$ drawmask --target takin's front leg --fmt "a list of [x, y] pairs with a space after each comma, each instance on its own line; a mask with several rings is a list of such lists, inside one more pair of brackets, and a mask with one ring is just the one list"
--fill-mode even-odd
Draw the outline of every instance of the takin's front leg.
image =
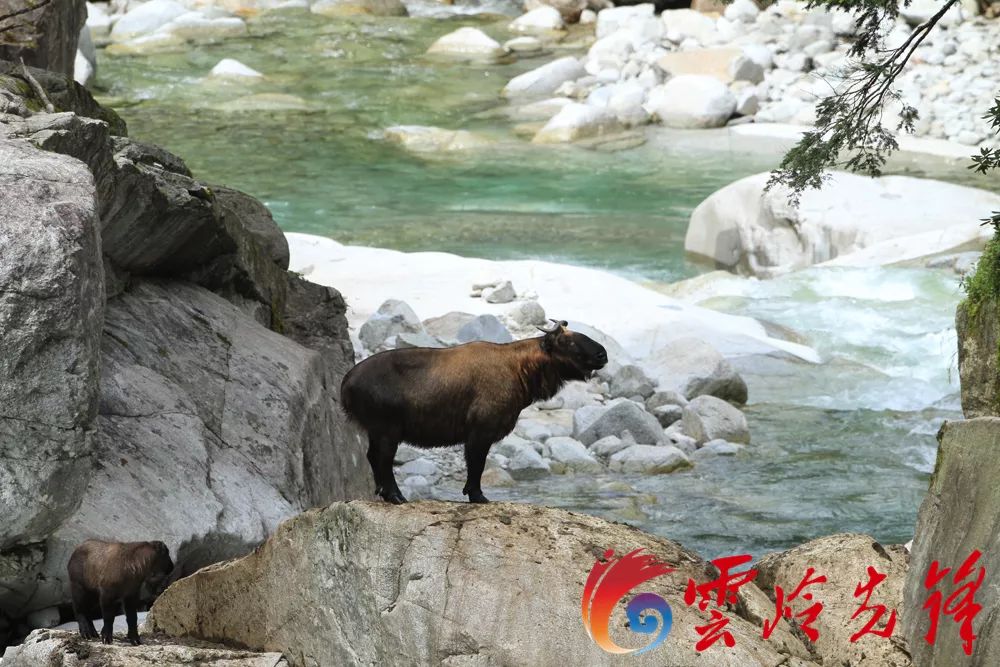
[[113, 630], [114, 620], [120, 608], [119, 600], [112, 594], [103, 590], [100, 593], [99, 601], [103, 622], [101, 633], [102, 643], [109, 644], [113, 644]]
[[377, 439], [377, 468], [376, 483], [380, 488], [378, 494], [386, 501], [393, 504], [402, 504], [407, 502], [406, 498], [402, 495], [394, 476], [393, 464], [399, 443], [399, 439], [383, 435]]
[[141, 643], [137, 627], [138, 591], [137, 593], [125, 597], [123, 601], [127, 625], [127, 637], [129, 641], [133, 646], [139, 646]]
[[468, 495], [470, 503], [488, 503], [489, 501], [484, 495], [481, 488], [481, 477], [484, 469], [487, 456], [492, 443], [466, 442], [464, 451], [467, 468], [467, 481], [463, 490], [463, 494]]
[[78, 582], [71, 582], [70, 588], [74, 614], [78, 624], [79, 633], [83, 639], [90, 640], [97, 639], [98, 635], [97, 631], [92, 621], [90, 620], [89, 615], [96, 602], [96, 597], [93, 593], [89, 592]]

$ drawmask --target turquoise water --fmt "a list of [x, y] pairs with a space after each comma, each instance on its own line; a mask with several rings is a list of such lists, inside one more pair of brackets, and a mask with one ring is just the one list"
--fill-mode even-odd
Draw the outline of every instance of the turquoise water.
[[[266, 201], [283, 229], [325, 235], [346, 243], [497, 258], [542, 258], [601, 267], [639, 279], [669, 282], [706, 271], [683, 256], [683, 237], [691, 210], [710, 193], [738, 178], [773, 167], [775, 157], [736, 155], [683, 142], [656, 141], [621, 153], [529, 144], [520, 128], [501, 111], [500, 87], [511, 77], [551, 59], [554, 54], [493, 65], [449, 63], [422, 55], [434, 39], [461, 26], [474, 24], [503, 41], [507, 17], [332, 20], [299, 13], [252, 19], [249, 37], [167, 53], [126, 57], [101, 54], [98, 93], [120, 110], [134, 137], [158, 143], [184, 157], [199, 178], [240, 188]], [[629, 521], [710, 555], [747, 551], [757, 554], [841, 530], [865, 531], [886, 542], [907, 542], [933, 465], [936, 430], [944, 418], [958, 418], [953, 312], [960, 295], [955, 275], [913, 269], [813, 270], [766, 282], [733, 279], [716, 284], [704, 304], [728, 312], [751, 315], [791, 328], [820, 352], [825, 364], [752, 364], [741, 368], [750, 386], [749, 416], [754, 444], [738, 456], [699, 464], [693, 470], [662, 477], [628, 478], [635, 492], [599, 490], [611, 477], [554, 478], [487, 493], [490, 497], [530, 500]], [[421, 124], [474, 131], [493, 141], [485, 148], [447, 155], [414, 155], [380, 138], [383, 128], [401, 124]], [[223, 84], [202, 79], [223, 57], [233, 57], [267, 75], [257, 84]], [[298, 106], [293, 110], [259, 111], [262, 103]], [[457, 497], [458, 489], [442, 488], [442, 497]], [[276, 94], [298, 98], [250, 98]]]

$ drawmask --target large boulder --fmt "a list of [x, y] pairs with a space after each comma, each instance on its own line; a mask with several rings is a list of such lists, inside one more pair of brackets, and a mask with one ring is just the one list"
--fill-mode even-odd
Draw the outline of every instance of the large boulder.
[[750, 435], [745, 414], [727, 402], [713, 396], [705, 395], [694, 398], [683, 408], [682, 415], [684, 432], [700, 444], [719, 439], [734, 443], [749, 444]]
[[[795, 614], [801, 613], [815, 603], [822, 603], [822, 611], [811, 625], [818, 633], [817, 640], [806, 642], [813, 654], [822, 659], [823, 665], [850, 665], [854, 667], [911, 667], [910, 658], [904, 648], [902, 624], [898, 616], [903, 610], [903, 588], [907, 575], [907, 554], [902, 546], [884, 546], [869, 536], [858, 534], [838, 534], [817, 539], [783, 552], [770, 554], [759, 560], [757, 583], [771, 598], [775, 597], [775, 586], [781, 586], [786, 600], [796, 590], [809, 568], [815, 569], [814, 577], [825, 576], [826, 582], [809, 585], [801, 593], [813, 596], [807, 599], [800, 595], [789, 603]], [[897, 614], [891, 638], [867, 633], [853, 642], [850, 637], [864, 628], [874, 612], [865, 612], [852, 619], [865, 597], [854, 597], [857, 587], [870, 581], [869, 566], [885, 577], [873, 590], [868, 606], [884, 605], [888, 611], [874, 629], [883, 630], [892, 612]], [[906, 607], [907, 613], [913, 613], [913, 606]]]
[[723, 126], [735, 112], [736, 98], [726, 85], [715, 77], [699, 74], [682, 74], [651, 90], [645, 106], [646, 110], [657, 117], [664, 125], [677, 128], [710, 128]]
[[[937, 459], [929, 490], [919, 510], [904, 593], [904, 630], [914, 664], [956, 667], [972, 667], [1000, 664], [1000, 628], [991, 620], [1000, 602], [1000, 591], [995, 584], [996, 573], [1000, 568], [1000, 484], [1000, 418], [982, 417], [966, 421], [947, 422], [940, 431]], [[985, 578], [977, 590], [965, 589], [984, 610], [971, 621], [971, 629], [976, 636], [971, 656], [965, 654], [959, 618], [941, 613], [934, 644], [925, 641], [931, 623], [930, 610], [923, 608], [934, 591], [942, 593], [941, 603], [957, 609], [966, 595], [961, 594], [953, 601], [947, 599], [964, 585], [973, 586], [980, 575], [980, 568], [985, 568]], [[933, 562], [938, 562], [940, 572], [949, 567], [951, 571], [929, 590], [924, 586]], [[959, 576], [959, 570], [976, 549], [983, 555], [969, 566], [967, 576]]]
[[361, 327], [359, 331], [359, 338], [366, 349], [372, 352], [379, 351], [390, 338], [402, 333], [419, 333], [423, 331], [420, 320], [409, 305], [404, 302], [394, 299], [389, 299], [384, 302], [375, 313]]
[[288, 662], [278, 653], [262, 653], [216, 646], [200, 641], [181, 641], [144, 637], [142, 646], [134, 647], [121, 644], [106, 645], [82, 639], [77, 632], [60, 630], [38, 630], [29, 635], [22, 644], [8, 650], [0, 662], [3, 667], [78, 667], [83, 657], [86, 664], [114, 667], [200, 667], [206, 665], [221, 667], [288, 667]]
[[98, 203], [93, 180], [85, 165], [69, 157], [41, 152], [25, 142], [0, 139], [0, 286], [0, 515], [0, 551], [14, 545], [41, 541], [73, 512], [84, 491], [97, 411], [101, 330], [104, 314], [104, 281], [97, 213]]
[[958, 363], [961, 382], [961, 399], [963, 412], [966, 418], [989, 416], [1000, 416], [1000, 337], [1000, 305], [995, 297], [974, 304], [967, 300], [961, 303], [957, 309], [956, 326], [958, 337]]
[[665, 442], [663, 430], [656, 418], [634, 402], [629, 400], [623, 400], [607, 408], [594, 408], [595, 416], [592, 421], [576, 422], [573, 436], [587, 446], [609, 435], [620, 436], [628, 430], [639, 444], [653, 445]]
[[797, 209], [789, 204], [789, 191], [782, 186], [764, 191], [771, 174], [763, 173], [741, 179], [712, 194], [693, 211], [685, 239], [685, 250], [715, 262], [718, 266], [743, 274], [765, 277], [819, 263], [848, 266], [877, 266], [984, 244], [992, 232], [980, 226], [981, 212], [1000, 209], [1000, 195], [972, 188], [937, 181], [900, 176], [870, 178], [835, 171], [821, 189], [804, 191]]
[[728, 361], [710, 344], [698, 338], [686, 337], [676, 339], [656, 349], [654, 353], [644, 360], [644, 366], [661, 390], [673, 391], [688, 399], [703, 395], [710, 395], [739, 404], [746, 403], [748, 396], [747, 384]]
[[78, 507], [47, 540], [38, 579], [22, 579], [6, 587], [4, 599], [11, 609], [44, 607], [67, 599], [66, 564], [73, 547], [89, 537], [130, 541], [155, 537], [165, 542], [185, 572], [245, 552], [270, 534], [282, 520], [308, 507], [371, 493], [370, 478], [361, 440], [355, 431], [337, 431], [340, 415], [326, 388], [331, 379], [321, 355], [253, 322], [237, 307], [203, 288], [183, 283], [140, 281], [108, 303], [102, 347], [100, 410], [93, 464], [80, 477], [87, 488]]
[[555, 92], [561, 84], [584, 76], [585, 72], [581, 63], [576, 57], [566, 56], [524, 73], [511, 79], [503, 89], [502, 94], [508, 97], [520, 97], [524, 96], [539, 97], [549, 96]]
[[[719, 667], [789, 664], [810, 665], [802, 643], [790, 634], [783, 622], [769, 641], [761, 640], [760, 616], [772, 603], [751, 583], [739, 588], [739, 603], [724, 611], [735, 646], [716, 646], [700, 657], [695, 650], [694, 627], [705, 624], [708, 614], [684, 603], [683, 595], [689, 578], [702, 584], [715, 576], [715, 568], [679, 544], [590, 516], [528, 505], [500, 503], [480, 506], [453, 503], [417, 502], [398, 507], [376, 502], [350, 502], [309, 511], [284, 524], [268, 542], [245, 558], [208, 568], [174, 584], [156, 602], [147, 621], [151, 628], [175, 636], [209, 638], [257, 650], [282, 651], [294, 667], [309, 665], [377, 664], [386, 666], [423, 664], [468, 665], [612, 665], [620, 661], [589, 638], [580, 617], [583, 586], [595, 561], [611, 548], [619, 556], [639, 548], [675, 569], [643, 584], [640, 590], [661, 596], [672, 606], [673, 630], [656, 650], [628, 658], [635, 665], [693, 665], [707, 660]], [[626, 631], [624, 609], [615, 604], [609, 623], [611, 639], [620, 645], [639, 648], [651, 639]], [[597, 613], [594, 624], [604, 627]]]
[[[0, 19], [0, 59], [19, 63], [22, 58], [27, 65], [49, 70], [73, 77], [79, 36], [86, 22], [87, 10], [85, 0], [60, 0], [46, 3], [21, 0], [0, 0], [0, 17], [7, 16], [11, 18]], [[14, 12], [26, 9], [33, 5], [37, 8], [22, 14], [11, 16]]]

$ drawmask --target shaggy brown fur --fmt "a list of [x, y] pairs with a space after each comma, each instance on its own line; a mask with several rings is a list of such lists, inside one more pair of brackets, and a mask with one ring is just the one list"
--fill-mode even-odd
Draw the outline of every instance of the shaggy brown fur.
[[123, 543], [88, 540], [79, 545], [74, 551], [68, 563], [68, 572], [74, 612], [83, 639], [96, 639], [98, 635], [91, 619], [98, 610], [103, 619], [101, 635], [103, 643], [112, 644], [114, 619], [123, 603], [128, 627], [128, 639], [134, 645], [140, 644], [137, 628], [137, 610], [141, 588], [144, 583], [155, 593], [174, 568], [168, 548], [160, 541]]
[[393, 503], [406, 502], [395, 481], [392, 465], [400, 441], [424, 448], [464, 443], [468, 474], [464, 491], [472, 502], [488, 502], [482, 493], [480, 480], [490, 446], [513, 430], [520, 412], [533, 402], [553, 397], [566, 381], [584, 379], [607, 363], [606, 349], [588, 337], [568, 329], [563, 321], [543, 336], [505, 344], [477, 342], [446, 349], [416, 348], [386, 351], [365, 359], [349, 371], [342, 382], [342, 402], [347, 413], [367, 430], [369, 439], [368, 457], [379, 495]]

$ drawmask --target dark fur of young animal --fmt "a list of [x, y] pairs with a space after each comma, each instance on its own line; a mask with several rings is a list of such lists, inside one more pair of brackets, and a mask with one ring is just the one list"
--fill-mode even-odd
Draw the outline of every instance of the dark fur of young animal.
[[128, 627], [128, 638], [132, 645], [140, 645], [137, 627], [137, 615], [140, 592], [144, 582], [152, 592], [157, 593], [174, 568], [168, 549], [161, 541], [123, 543], [86, 540], [75, 549], [68, 563], [68, 571], [74, 614], [77, 620], [81, 636], [85, 639], [96, 639], [98, 635], [91, 618], [99, 612], [103, 620], [101, 635], [103, 643], [112, 644], [114, 619], [123, 603]]
[[554, 396], [566, 381], [585, 379], [608, 362], [606, 349], [585, 335], [569, 330], [564, 320], [538, 337], [505, 344], [476, 342], [445, 349], [417, 348], [393, 350], [376, 354], [360, 362], [346, 374], [342, 386], [342, 404], [347, 414], [368, 431], [369, 444], [367, 456], [373, 472], [378, 495], [395, 504], [406, 502], [394, 478], [393, 461], [400, 441], [423, 448], [464, 444], [468, 480], [463, 490], [471, 502], [488, 503], [481, 489], [481, 478], [489, 448], [512, 431], [522, 410], [534, 402]]

